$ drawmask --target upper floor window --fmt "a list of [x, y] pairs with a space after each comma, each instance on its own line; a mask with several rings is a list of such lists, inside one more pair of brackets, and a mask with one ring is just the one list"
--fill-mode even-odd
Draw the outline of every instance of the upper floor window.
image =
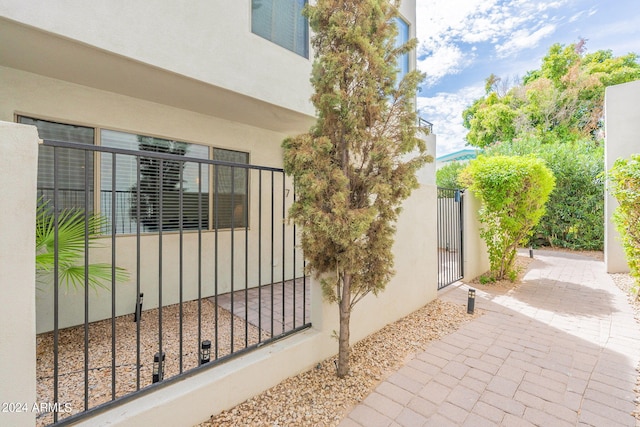
[[304, 57], [308, 59], [309, 51], [309, 38], [308, 22], [306, 18], [302, 15], [302, 11], [308, 0], [252, 0], [252, 32]]
[[[409, 24], [401, 18], [399, 17], [394, 19], [398, 30], [398, 34], [396, 40], [396, 47], [400, 47], [409, 41]], [[401, 54], [397, 59], [398, 73], [397, 78], [397, 82], [401, 81], [404, 76], [409, 72], [410, 66], [409, 53]]]

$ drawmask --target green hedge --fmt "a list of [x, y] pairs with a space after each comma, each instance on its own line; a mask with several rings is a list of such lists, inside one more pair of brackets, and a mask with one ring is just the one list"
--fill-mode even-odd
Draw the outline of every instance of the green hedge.
[[613, 220], [620, 235], [630, 269], [631, 274], [635, 279], [637, 291], [640, 286], [640, 154], [635, 154], [629, 159], [617, 159], [613, 167], [609, 172], [610, 186], [609, 190], [612, 196], [616, 198], [619, 204], [613, 215]]
[[532, 154], [544, 160], [555, 176], [556, 186], [548, 201], [545, 214], [526, 245], [561, 247], [580, 250], [602, 250], [604, 243], [604, 149], [602, 145], [591, 141], [583, 141], [572, 143], [552, 143], [542, 144], [534, 137], [517, 140], [510, 143], [502, 143], [487, 150], [487, 155], [527, 155]]

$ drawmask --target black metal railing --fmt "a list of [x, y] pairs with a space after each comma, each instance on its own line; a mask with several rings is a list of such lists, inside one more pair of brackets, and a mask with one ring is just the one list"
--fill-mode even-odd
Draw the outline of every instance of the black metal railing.
[[427, 129], [429, 134], [432, 134], [433, 132], [433, 124], [425, 119], [421, 117], [418, 117], [418, 127]]
[[[282, 169], [193, 158], [169, 154], [145, 152], [46, 140], [44, 145], [53, 149], [53, 183], [39, 190], [39, 196], [48, 201], [53, 219], [55, 236], [52, 249], [54, 267], [38, 296], [38, 318], [37, 355], [38, 401], [47, 403], [47, 409], [37, 415], [37, 425], [66, 425], [177, 380], [310, 326], [308, 282], [304, 274], [304, 257], [297, 245], [295, 226], [286, 224], [287, 209], [294, 199], [293, 186]], [[113, 172], [123, 158], [135, 159], [136, 183], [129, 191], [97, 189], [87, 167], [82, 188], [64, 189], [60, 184], [60, 158], [66, 150], [83, 150], [87, 161], [109, 161]], [[74, 261], [84, 273], [83, 285], [75, 288], [65, 285], [63, 269], [67, 267], [63, 214], [69, 207], [83, 210], [85, 225], [81, 256]], [[175, 164], [195, 163], [202, 184], [195, 193], [183, 191], [181, 174], [174, 189], [163, 188], [165, 162], [170, 162], [175, 173]], [[83, 207], [92, 206], [94, 194], [100, 194], [98, 214], [109, 224], [94, 236], [90, 235], [88, 223], [92, 213]], [[159, 163], [155, 186], [141, 185], [140, 163], [150, 157]], [[101, 281], [104, 289], [90, 286], [89, 280], [95, 263], [106, 263], [111, 273]], [[217, 178], [230, 168], [231, 176], [241, 175], [246, 178], [222, 187]], [[97, 182], [111, 182], [110, 188], [118, 188], [116, 178], [102, 177]], [[153, 204], [140, 203], [145, 197], [153, 199]], [[122, 279], [122, 269], [126, 270], [129, 278]]]
[[463, 236], [463, 212], [464, 190], [443, 188], [437, 188], [438, 195], [437, 199], [438, 247], [438, 289], [441, 289], [454, 282], [461, 279], [464, 275], [463, 266], [463, 245], [464, 241]]

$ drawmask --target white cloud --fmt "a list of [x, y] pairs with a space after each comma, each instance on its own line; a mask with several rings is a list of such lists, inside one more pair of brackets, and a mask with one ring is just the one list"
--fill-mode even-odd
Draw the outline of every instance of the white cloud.
[[555, 32], [557, 26], [553, 24], [548, 24], [533, 32], [527, 29], [517, 30], [505, 43], [496, 45], [495, 47], [496, 51], [500, 57], [506, 57], [524, 49], [536, 47], [541, 40]]
[[568, 22], [571, 23], [578, 21], [585, 13], [588, 13], [585, 11], [579, 11], [579, 12], [575, 14], [569, 18]]
[[484, 95], [484, 84], [479, 85], [466, 87], [461, 89], [455, 93], [439, 93], [432, 97], [421, 97], [417, 98], [418, 108], [421, 116], [433, 124], [437, 143], [437, 154], [438, 156], [462, 149], [466, 146], [465, 137], [467, 133], [467, 129], [463, 127], [461, 112], [475, 100]]
[[555, 30], [555, 24], [547, 22], [546, 12], [553, 9], [558, 9], [570, 0], [562, 0], [533, 2], [526, 0], [515, 0], [508, 2], [501, 2], [497, 0], [417, 0], [418, 23], [417, 28], [417, 36], [420, 43], [419, 52], [420, 57], [426, 55], [427, 59], [420, 62], [419, 68], [430, 75], [426, 85], [435, 85], [442, 76], [455, 73], [472, 64], [473, 57], [465, 59], [459, 52], [461, 44], [465, 44], [464, 49], [469, 50], [469, 44], [490, 43], [501, 47], [496, 51], [500, 54], [513, 54], [536, 45]]
[[432, 52], [425, 60], [419, 61], [419, 68], [427, 74], [426, 83], [428, 85], [435, 84], [438, 80], [447, 75], [459, 72], [472, 58], [472, 54], [465, 54], [455, 45], [450, 44], [440, 47]]

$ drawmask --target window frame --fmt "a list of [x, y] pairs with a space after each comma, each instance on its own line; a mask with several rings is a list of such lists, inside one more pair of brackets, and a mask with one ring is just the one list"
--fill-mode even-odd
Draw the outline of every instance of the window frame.
[[[271, 37], [259, 33], [258, 30], [254, 29], [254, 0], [250, 0], [249, 27], [250, 32], [254, 35], [270, 42], [286, 50], [306, 59], [309, 59], [310, 55], [310, 29], [308, 20], [306, 17], [302, 17], [304, 21], [304, 39], [302, 53], [296, 50], [295, 49], [296, 29], [298, 28], [296, 19], [293, 23], [294, 49], [290, 48], [278, 42], [273, 35], [274, 31], [274, 25], [273, 18], [269, 30], [270, 28]], [[274, 1], [285, 1], [283, 0], [261, 0], [264, 1], [270, 1], [272, 5]], [[308, 0], [303, 0], [304, 4], [303, 8], [308, 4]], [[298, 0], [287, 0], [293, 4]]]
[[[66, 126], [77, 126], [93, 129], [93, 144], [88, 145], [102, 146], [102, 138], [101, 131], [105, 130], [109, 131], [125, 133], [138, 137], [148, 137], [200, 146], [207, 148], [207, 161], [215, 161], [214, 154], [216, 150], [240, 153], [246, 156], [247, 163], [242, 165], [251, 165], [251, 152], [237, 149], [180, 140], [164, 136], [155, 135], [85, 123], [75, 122], [21, 112], [14, 112], [14, 122], [21, 123], [21, 118], [37, 121], [43, 121]], [[207, 205], [207, 226], [199, 230], [203, 232], [232, 231], [231, 226], [215, 229], [214, 216], [214, 181], [215, 165], [206, 164], [207, 184], [206, 193], [208, 198]], [[93, 212], [102, 214], [101, 198], [102, 184], [102, 159], [99, 152], [94, 152], [92, 157], [93, 167], [93, 197]], [[246, 224], [240, 225], [234, 224], [233, 230], [241, 230], [250, 229], [250, 201], [251, 175], [248, 171], [245, 185], [246, 191], [244, 195], [246, 210], [245, 216]], [[199, 232], [198, 228], [183, 228], [181, 232], [188, 233]], [[136, 231], [131, 232], [116, 232], [116, 236], [126, 236], [135, 235]], [[180, 233], [179, 229], [171, 230], [162, 230], [163, 234]], [[140, 235], [153, 235], [159, 231], [141, 231]], [[241, 195], [236, 193], [234, 197], [238, 197]], [[139, 151], [132, 147], [132, 150]]]
[[[400, 14], [398, 14], [393, 20], [397, 30], [397, 34], [395, 42], [396, 49], [411, 40], [411, 33], [412, 27], [411, 23]], [[396, 58], [396, 63], [398, 70], [396, 79], [398, 85], [401, 81], [403, 77], [412, 71], [411, 51], [401, 55]], [[400, 36], [404, 35], [403, 28], [398, 24], [404, 24], [406, 29], [406, 40], [402, 40]], [[406, 72], [403, 68], [403, 65], [406, 65]], [[406, 62], [406, 64], [401, 64], [401, 61]]]

